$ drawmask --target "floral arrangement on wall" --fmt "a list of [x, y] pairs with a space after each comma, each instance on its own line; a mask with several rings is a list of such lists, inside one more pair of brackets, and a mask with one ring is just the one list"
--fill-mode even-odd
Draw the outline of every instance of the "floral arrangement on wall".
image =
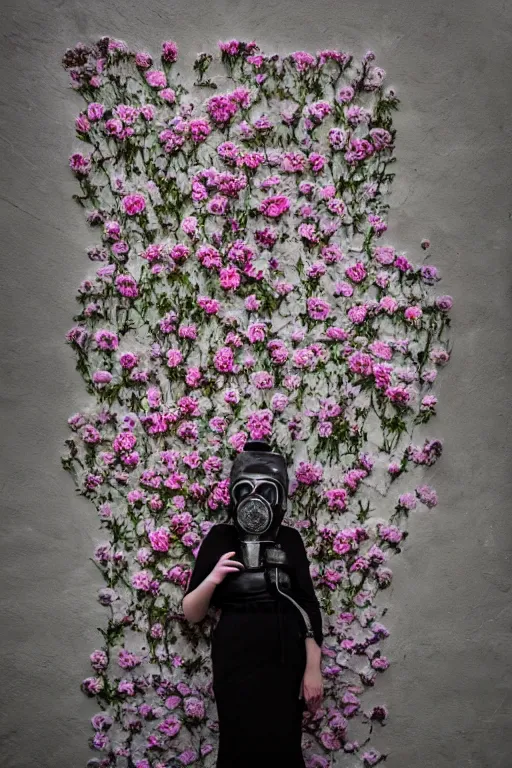
[[395, 135], [391, 119], [400, 102], [370, 50], [361, 61], [337, 49], [266, 56], [255, 42], [220, 42], [218, 54], [199, 53], [187, 88], [179, 81], [177, 43], [164, 41], [158, 60], [107, 36], [94, 45], [79, 44], [65, 53], [62, 63], [85, 104], [75, 122], [76, 138], [85, 144], [68, 161], [80, 192], [73, 197], [82, 207], [97, 240], [87, 251], [91, 270], [77, 290], [78, 311], [66, 336], [89, 396], [89, 405], [68, 419], [71, 432], [62, 460], [81, 494], [93, 503], [99, 518], [99, 539], [92, 558], [105, 582], [96, 595], [106, 614], [97, 647], [90, 651], [90, 675], [77, 684], [99, 707], [92, 719], [90, 766], [138, 768], [215, 765], [217, 724], [209, 652], [212, 612], [197, 626], [184, 621], [180, 603], [200, 544], [209, 527], [225, 517], [229, 466], [248, 438], [266, 438], [287, 457], [292, 478], [288, 523], [300, 529], [312, 564], [311, 572], [324, 615], [323, 672], [326, 692], [321, 710], [303, 715], [303, 747], [308, 767], [375, 765], [387, 758], [371, 745], [372, 730], [387, 723], [386, 705], [366, 706], [365, 694], [391, 664], [381, 648], [389, 632], [381, 620], [387, 610], [381, 593], [392, 583], [391, 557], [402, 550], [409, 513], [435, 508], [438, 496], [422, 475], [442, 454], [442, 442], [427, 432], [438, 402], [434, 391], [438, 372], [448, 361], [451, 297], [437, 293], [438, 269], [425, 261], [430, 243], [424, 239], [412, 260], [385, 239]]

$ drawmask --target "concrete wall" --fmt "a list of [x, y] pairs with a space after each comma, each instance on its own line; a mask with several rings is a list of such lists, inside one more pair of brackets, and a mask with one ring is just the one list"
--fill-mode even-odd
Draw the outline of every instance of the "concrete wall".
[[424, 236], [433, 241], [429, 261], [442, 269], [441, 291], [454, 297], [453, 357], [436, 387], [441, 403], [429, 433], [444, 440], [444, 455], [427, 477], [441, 499], [433, 513], [413, 514], [403, 554], [393, 561], [395, 576], [386, 623], [393, 633], [383, 647], [393, 666], [379, 679], [374, 698], [389, 705], [390, 725], [376, 733], [373, 745], [389, 753], [388, 768], [507, 768], [512, 764], [510, 623], [511, 477], [510, 471], [511, 279], [509, 242], [512, 234], [511, 161], [511, 6], [501, 0], [366, 1], [283, 0], [275, 6], [270, 1], [132, 2], [3, 0], [0, 207], [2, 218], [2, 476], [1, 639], [2, 687], [0, 764], [5, 768], [77, 768], [88, 761], [89, 717], [98, 709], [79, 692], [79, 681], [90, 673], [88, 654], [97, 646], [105, 615], [94, 599], [100, 576], [89, 559], [99, 538], [94, 509], [75, 493], [71, 477], [60, 468], [60, 456], [67, 433], [66, 418], [86, 403], [81, 380], [63, 340], [75, 310], [75, 290], [89, 268], [84, 249], [94, 240], [79, 208], [70, 197], [78, 190], [66, 162], [75, 147], [73, 120], [83, 101], [70, 90], [60, 59], [66, 48], [108, 34], [158, 54], [163, 38], [177, 40], [184, 73], [198, 51], [214, 49], [219, 39], [255, 39], [266, 53], [339, 47], [359, 57], [372, 48], [403, 103], [394, 123], [398, 131], [394, 186], [387, 242], [412, 255]]

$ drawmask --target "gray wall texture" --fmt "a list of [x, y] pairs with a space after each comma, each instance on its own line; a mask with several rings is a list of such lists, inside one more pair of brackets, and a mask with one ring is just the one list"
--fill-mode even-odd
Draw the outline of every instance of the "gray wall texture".
[[403, 553], [391, 562], [395, 575], [386, 622], [393, 635], [382, 646], [393, 665], [378, 681], [374, 698], [390, 707], [390, 724], [376, 732], [372, 745], [389, 754], [388, 768], [508, 768], [512, 765], [511, 548], [511, 438], [510, 419], [512, 330], [510, 244], [512, 234], [511, 157], [512, 5], [503, 1], [333, 0], [259, 0], [109, 2], [66, 0], [3, 0], [1, 105], [2, 327], [2, 472], [1, 641], [2, 685], [0, 766], [7, 768], [81, 768], [88, 759], [89, 718], [98, 707], [79, 692], [80, 679], [90, 674], [88, 654], [98, 645], [105, 615], [94, 598], [101, 579], [89, 558], [100, 537], [94, 508], [75, 493], [71, 477], [59, 467], [69, 416], [88, 402], [70, 350], [64, 344], [64, 334], [73, 323], [76, 288], [90, 268], [84, 252], [92, 237], [81, 210], [71, 197], [78, 189], [66, 162], [76, 148], [73, 121], [83, 102], [70, 88], [60, 60], [65, 48], [109, 34], [158, 55], [162, 40], [172, 38], [179, 44], [183, 74], [199, 51], [215, 49], [219, 39], [255, 39], [266, 53], [338, 47], [360, 57], [370, 48], [402, 102], [393, 122], [397, 130], [395, 173], [387, 241], [408, 254], [427, 236], [433, 244], [427, 262], [437, 264], [443, 276], [439, 292], [454, 296], [452, 362], [442, 371], [436, 389], [441, 402], [429, 433], [444, 440], [444, 454], [424, 480], [435, 486], [441, 503], [431, 513], [413, 513]]

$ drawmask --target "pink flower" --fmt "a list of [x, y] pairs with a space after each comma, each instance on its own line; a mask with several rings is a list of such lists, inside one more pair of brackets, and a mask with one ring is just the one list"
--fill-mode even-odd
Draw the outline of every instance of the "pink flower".
[[328, 137], [329, 143], [334, 150], [340, 150], [344, 148], [347, 140], [348, 134], [340, 128], [333, 128], [329, 131], [329, 135]]
[[271, 374], [266, 371], [259, 371], [252, 374], [252, 381], [255, 387], [259, 389], [272, 389], [274, 385], [274, 378]]
[[261, 323], [254, 323], [248, 326], [247, 333], [247, 338], [252, 344], [266, 340], [267, 328], [265, 324]]
[[175, 91], [171, 88], [164, 88], [158, 92], [159, 97], [169, 104], [173, 104], [176, 100], [176, 96]]
[[350, 308], [347, 314], [352, 323], [357, 324], [363, 323], [366, 318], [367, 314], [367, 310], [365, 305], [357, 305]]
[[335, 326], [331, 326], [326, 330], [325, 335], [330, 339], [338, 341], [344, 341], [348, 338], [348, 334], [343, 328]]
[[124, 208], [127, 215], [132, 216], [136, 215], [144, 210], [146, 206], [146, 204], [144, 196], [138, 193], [134, 193], [123, 197], [122, 202]]
[[344, 258], [344, 254], [340, 247], [334, 243], [329, 245], [322, 247], [321, 251], [321, 255], [324, 260], [326, 264], [336, 263]]
[[313, 367], [315, 363], [315, 358], [314, 354], [310, 348], [306, 348], [296, 350], [293, 354], [292, 360], [294, 365], [299, 368], [304, 368]]
[[199, 247], [196, 253], [197, 258], [204, 267], [208, 269], [219, 269], [222, 265], [222, 258], [218, 250], [209, 244], [206, 244]]
[[158, 729], [162, 734], [171, 738], [177, 735], [181, 728], [181, 723], [177, 716], [173, 715], [169, 715], [163, 722], [159, 724]]
[[341, 295], [345, 297], [349, 297], [353, 295], [354, 291], [354, 287], [350, 284], [345, 281], [340, 281], [335, 283], [334, 288], [334, 295], [337, 296]]
[[162, 88], [167, 85], [167, 81], [166, 76], [164, 71], [157, 70], [146, 71], [145, 76], [146, 82], [151, 86], [157, 88]]
[[173, 368], [178, 366], [182, 363], [183, 359], [183, 355], [179, 349], [173, 348], [168, 350], [166, 355], [167, 359], [167, 363], [169, 367]]
[[184, 232], [189, 236], [195, 234], [197, 228], [198, 222], [196, 216], [190, 216], [184, 218], [181, 223], [181, 227]]
[[391, 145], [392, 138], [390, 133], [386, 130], [382, 128], [372, 128], [369, 132], [374, 146], [377, 151], [379, 151], [388, 147]]
[[346, 276], [354, 282], [359, 283], [363, 281], [367, 275], [365, 266], [362, 262], [358, 262], [352, 266], [348, 267], [345, 271]]
[[290, 209], [290, 202], [289, 198], [283, 195], [266, 198], [266, 199], [261, 202], [259, 210], [264, 215], [270, 218], [278, 218]]
[[138, 295], [138, 287], [135, 279], [132, 275], [128, 274], [120, 274], [115, 278], [115, 283], [117, 291], [123, 296], [130, 298], [136, 298]]
[[199, 386], [203, 378], [201, 371], [195, 367], [191, 367], [187, 369], [185, 377], [186, 384], [190, 387], [194, 387], [194, 388]]
[[387, 294], [380, 299], [379, 303], [382, 308], [389, 314], [393, 314], [397, 310], [398, 306], [398, 302], [392, 297]]
[[314, 173], [318, 173], [322, 171], [326, 163], [326, 158], [325, 156], [315, 152], [313, 152], [309, 155], [308, 160], [311, 168]]
[[289, 398], [282, 393], [276, 393], [272, 398], [271, 403], [272, 409], [278, 412], [282, 413], [286, 408], [289, 402]]
[[196, 202], [200, 202], [208, 198], [208, 193], [206, 187], [198, 181], [194, 181], [192, 184], [192, 199]]
[[240, 431], [230, 437], [229, 440], [230, 445], [238, 452], [244, 451], [242, 450], [247, 440], [247, 433]]
[[257, 243], [270, 250], [275, 244], [277, 242], [278, 236], [277, 232], [273, 229], [269, 227], [265, 227], [264, 229], [255, 231], [254, 236]]
[[214, 95], [206, 102], [206, 110], [214, 122], [221, 126], [227, 124], [236, 113], [238, 109], [238, 104], [232, 97], [225, 95]]
[[388, 344], [384, 342], [379, 340], [375, 340], [368, 347], [372, 353], [376, 356], [386, 360], [390, 360], [393, 355], [393, 351]]
[[302, 223], [298, 228], [298, 232], [301, 237], [307, 241], [314, 244], [318, 243], [320, 238], [318, 234], [315, 229], [315, 225], [311, 224]]
[[208, 425], [213, 432], [217, 432], [222, 435], [226, 430], [227, 426], [226, 418], [225, 420], [222, 416], [214, 416], [208, 423]]
[[257, 299], [255, 294], [250, 294], [244, 301], [244, 305], [247, 311], [257, 311], [261, 304], [261, 300]]
[[303, 72], [315, 67], [317, 63], [316, 57], [312, 55], [307, 52], [301, 51], [297, 51], [292, 54], [291, 57], [295, 65], [298, 72]]
[[231, 404], [237, 404], [240, 400], [240, 393], [236, 390], [230, 389], [225, 391], [224, 395], [224, 399], [226, 403]]
[[238, 54], [241, 45], [239, 41], [235, 39], [227, 42], [223, 42], [219, 41], [218, 45], [222, 53], [228, 54], [230, 56], [234, 56]]
[[319, 483], [323, 476], [323, 470], [320, 464], [313, 465], [311, 462], [300, 461], [296, 471], [296, 478], [298, 483], [309, 485]]
[[209, 202], [207, 207], [208, 212], [214, 215], [224, 215], [227, 209], [228, 205], [228, 200], [226, 196], [220, 195], [215, 195]]
[[312, 319], [319, 320], [323, 320], [327, 318], [329, 314], [331, 309], [330, 304], [326, 301], [322, 299], [316, 297], [312, 297], [307, 300], [307, 310], [309, 315]]
[[446, 312], [450, 310], [453, 305], [453, 298], [448, 295], [445, 295], [436, 297], [435, 303], [438, 308]]
[[206, 313], [211, 315], [218, 314], [221, 305], [219, 301], [215, 299], [204, 296], [199, 296], [197, 299], [197, 303]]
[[309, 104], [306, 108], [307, 113], [311, 119], [312, 118], [315, 123], [319, 123], [332, 112], [332, 108], [329, 102], [322, 100]]
[[336, 488], [334, 489], [329, 489], [325, 491], [325, 495], [328, 501], [328, 507], [330, 508], [343, 510], [346, 508], [347, 502], [348, 493], [346, 489], [342, 488]]
[[177, 60], [178, 56], [178, 48], [175, 42], [171, 41], [166, 41], [162, 43], [162, 59], [169, 63], [173, 63]]
[[288, 350], [285, 344], [281, 341], [276, 339], [269, 342], [267, 346], [269, 350], [271, 356], [272, 362], [278, 365], [281, 365], [285, 363], [289, 356]]
[[283, 154], [281, 162], [281, 170], [292, 173], [301, 172], [305, 169], [307, 157], [301, 152], [292, 152], [290, 151]]
[[414, 305], [406, 308], [404, 314], [405, 319], [413, 321], [413, 322], [421, 318], [423, 314], [422, 308], [418, 305]]
[[386, 657], [374, 657], [371, 662], [371, 666], [375, 669], [380, 670], [384, 670], [388, 668], [390, 663]]
[[236, 290], [239, 286], [241, 281], [241, 277], [239, 272], [237, 268], [233, 266], [229, 266], [231, 267], [226, 267], [220, 270], [220, 273], [219, 277], [222, 288], [226, 290]]
[[150, 541], [152, 548], [157, 551], [166, 552], [169, 550], [170, 544], [169, 532], [166, 528], [162, 527], [149, 533], [148, 537]]
[[133, 587], [138, 590], [145, 591], [149, 591], [151, 587], [151, 573], [148, 571], [138, 571], [133, 574], [131, 581]]
[[267, 409], [262, 409], [264, 410], [255, 411], [249, 414], [247, 426], [251, 437], [251, 439], [262, 439], [271, 435], [272, 431], [272, 426], [273, 414], [271, 410]]
[[236, 161], [237, 158], [240, 151], [238, 147], [234, 143], [230, 141], [225, 141], [217, 146], [217, 154], [225, 160]]
[[222, 347], [214, 354], [214, 365], [216, 369], [220, 372], [227, 373], [232, 373], [234, 370], [234, 357], [232, 349], [228, 347]]
[[342, 199], [338, 198], [333, 198], [328, 201], [327, 206], [328, 210], [332, 213], [341, 217], [342, 217], [346, 214], [347, 210], [346, 204]]

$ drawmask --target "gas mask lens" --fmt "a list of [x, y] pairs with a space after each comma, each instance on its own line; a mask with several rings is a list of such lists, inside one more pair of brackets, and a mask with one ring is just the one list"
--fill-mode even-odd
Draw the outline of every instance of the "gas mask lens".
[[255, 481], [245, 480], [241, 480], [235, 484], [231, 492], [233, 500], [237, 505], [244, 499], [251, 494], [256, 495], [264, 499], [272, 507], [278, 506], [280, 499], [279, 489], [276, 483], [268, 480]]
[[247, 496], [252, 493], [253, 489], [253, 483], [247, 480], [243, 480], [237, 483], [236, 483], [232, 490], [232, 497], [235, 503], [237, 504], [243, 499]]
[[279, 502], [279, 492], [277, 486], [273, 483], [268, 481], [264, 481], [258, 484], [257, 484], [254, 490], [255, 493], [263, 498], [272, 506], [277, 506]]

